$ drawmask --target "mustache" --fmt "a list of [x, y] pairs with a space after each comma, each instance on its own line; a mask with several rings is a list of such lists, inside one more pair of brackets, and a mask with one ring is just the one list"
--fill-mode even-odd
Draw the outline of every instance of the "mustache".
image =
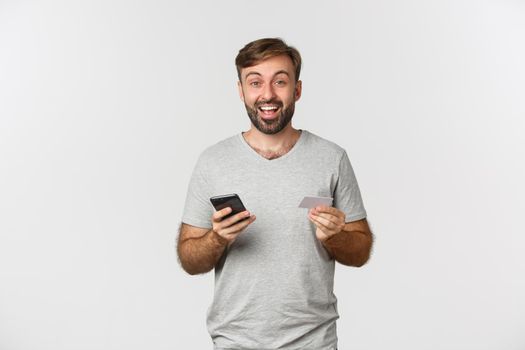
[[256, 109], [263, 105], [269, 104], [279, 106], [277, 107], [282, 107], [283, 105], [282, 101], [275, 99], [271, 99], [269, 100], [263, 100], [256, 102], [254, 106]]

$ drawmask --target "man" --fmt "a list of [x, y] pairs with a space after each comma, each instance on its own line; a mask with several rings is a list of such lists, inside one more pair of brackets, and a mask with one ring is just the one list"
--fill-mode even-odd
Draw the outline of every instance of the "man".
[[[305, 130], [298, 130], [291, 127], [295, 103], [301, 96], [302, 83], [299, 79], [301, 64], [299, 52], [279, 39], [267, 38], [251, 42], [241, 49], [236, 59], [239, 95], [245, 106], [251, 121], [250, 129], [211, 146], [202, 153], [194, 169], [188, 190], [177, 249], [181, 265], [189, 274], [199, 274], [215, 269], [215, 292], [213, 302], [208, 311], [207, 326], [216, 350], [233, 349], [301, 349], [332, 350], [337, 348], [336, 321], [338, 316], [333, 284], [335, 261], [348, 266], [361, 266], [367, 262], [372, 244], [372, 238], [357, 182], [345, 150], [333, 143]], [[232, 209], [227, 208], [214, 212], [209, 197], [237, 192], [248, 210], [222, 220]], [[333, 207], [321, 206], [308, 210], [297, 207], [304, 196], [333, 197]]]

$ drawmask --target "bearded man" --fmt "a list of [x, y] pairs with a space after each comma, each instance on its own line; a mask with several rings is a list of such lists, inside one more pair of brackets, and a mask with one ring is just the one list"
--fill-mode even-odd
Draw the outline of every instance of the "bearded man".
[[[215, 270], [215, 286], [213, 302], [208, 311], [207, 324], [215, 350], [238, 349], [300, 349], [333, 350], [337, 348], [336, 321], [338, 317], [337, 300], [333, 292], [335, 262], [349, 266], [361, 267], [368, 261], [373, 241], [357, 181], [346, 151], [341, 147], [306, 130], [296, 129], [292, 126], [295, 104], [301, 96], [302, 83], [300, 79], [301, 57], [298, 51], [278, 38], [266, 38], [251, 42], [239, 51], [235, 61], [238, 75], [238, 90], [251, 122], [251, 128], [219, 142], [202, 152], [194, 169], [188, 189], [177, 246], [178, 255], [183, 269], [193, 275]], [[212, 196], [237, 193], [248, 210], [230, 216], [231, 206], [215, 211], [210, 202]], [[319, 205], [306, 210], [297, 206], [305, 196], [332, 198], [332, 205]]]

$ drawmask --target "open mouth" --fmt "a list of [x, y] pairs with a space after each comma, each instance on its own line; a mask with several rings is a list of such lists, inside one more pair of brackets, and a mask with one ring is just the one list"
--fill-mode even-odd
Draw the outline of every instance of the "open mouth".
[[280, 106], [276, 105], [262, 105], [258, 107], [258, 109], [261, 113], [260, 114], [263, 119], [272, 119], [276, 117], [277, 117], [277, 112], [280, 108]]

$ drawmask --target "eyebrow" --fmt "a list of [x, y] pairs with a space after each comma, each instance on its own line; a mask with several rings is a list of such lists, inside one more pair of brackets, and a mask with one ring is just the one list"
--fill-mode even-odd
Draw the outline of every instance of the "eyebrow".
[[250, 73], [246, 74], [245, 79], [246, 79], [251, 75], [256, 75], [261, 76], [261, 74], [257, 72], [248, 72]]
[[289, 78], [289, 73], [287, 71], [283, 70], [280, 70], [274, 74], [274, 77], [280, 74], [284, 74], [288, 76]]
[[[274, 77], [280, 74], [284, 74], [288, 76], [289, 78], [289, 73], [287, 71], [283, 70], [279, 70], [272, 76]], [[245, 77], [245, 80], [251, 75], [263, 76], [259, 73], [254, 71], [251, 72], [247, 73]]]

